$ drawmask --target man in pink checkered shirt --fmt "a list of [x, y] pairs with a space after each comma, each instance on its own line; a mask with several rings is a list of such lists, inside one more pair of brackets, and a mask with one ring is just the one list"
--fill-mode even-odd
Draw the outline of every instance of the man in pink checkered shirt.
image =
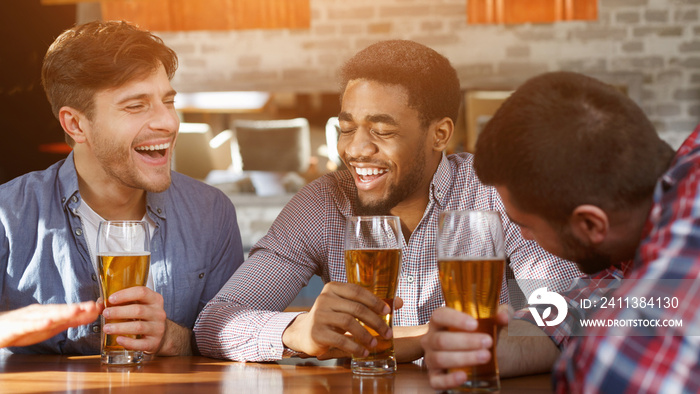
[[[518, 228], [508, 220], [496, 189], [482, 185], [472, 170], [472, 156], [467, 153], [446, 156], [444, 152], [453, 133], [461, 101], [460, 87], [456, 72], [447, 59], [431, 49], [413, 42], [396, 40], [377, 43], [360, 52], [348, 61], [342, 70], [342, 102], [338, 151], [348, 169], [327, 175], [311, 183], [298, 193], [283, 210], [265, 237], [252, 248], [250, 257], [201, 313], [195, 328], [198, 347], [204, 355], [226, 359], [256, 361], [277, 360], [285, 356], [304, 355], [326, 358], [366, 354], [374, 338], [355, 319], [361, 320], [386, 338], [395, 337], [398, 361], [411, 361], [423, 356], [420, 341], [433, 310], [444, 304], [438, 279], [435, 239], [439, 213], [445, 210], [496, 210], [501, 212], [506, 236], [506, 250], [514, 277], [547, 280], [551, 289], [564, 289], [579, 273], [574, 264], [549, 255], [534, 242], [523, 239]], [[377, 315], [387, 313], [392, 307], [362, 288], [347, 283], [343, 255], [343, 234], [346, 218], [352, 215], [375, 215], [390, 214], [400, 217], [404, 236], [402, 240], [402, 265], [398, 289], [394, 328], [388, 327]], [[326, 284], [309, 312], [282, 312], [313, 275], [319, 275]], [[504, 284], [501, 295], [501, 302], [508, 302], [508, 293]], [[522, 288], [526, 295], [535, 289]]]

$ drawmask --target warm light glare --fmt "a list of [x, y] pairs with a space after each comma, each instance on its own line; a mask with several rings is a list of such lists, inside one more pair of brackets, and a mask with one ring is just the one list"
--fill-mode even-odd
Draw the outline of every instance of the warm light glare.
[[310, 29], [310, 0], [150, 0], [146, 1], [128, 0], [101, 0], [102, 19], [106, 20], [128, 20], [151, 31], [182, 31], [205, 30], [211, 31], [253, 29]]
[[233, 138], [233, 132], [230, 130], [224, 130], [218, 134], [210, 140], [209, 144], [212, 149], [216, 149], [223, 145], [225, 143], [229, 141]]
[[195, 133], [204, 134], [209, 132], [210, 126], [206, 123], [184, 123], [184, 122], [180, 124], [179, 133]]
[[597, 0], [493, 0], [467, 0], [467, 19], [469, 24], [504, 24], [527, 23], [548, 23], [560, 21], [579, 20], [597, 20], [598, 16], [597, 7]]
[[201, 109], [223, 109], [238, 110], [253, 110], [261, 108], [266, 104], [270, 97], [270, 93], [266, 92], [248, 91], [235, 91], [231, 92], [207, 92], [185, 93], [179, 93], [176, 98], [175, 103], [176, 109], [194, 108]]

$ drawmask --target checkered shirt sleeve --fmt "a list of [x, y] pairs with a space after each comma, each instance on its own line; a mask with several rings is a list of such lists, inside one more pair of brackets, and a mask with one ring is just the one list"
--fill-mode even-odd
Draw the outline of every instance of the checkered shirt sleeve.
[[[631, 262], [627, 262], [620, 268], [609, 268], [594, 275], [584, 276], [573, 280], [570, 288], [560, 293], [566, 300], [568, 309], [567, 314], [563, 321], [559, 325], [539, 327], [542, 331], [546, 333], [560, 350], [566, 347], [573, 336], [581, 330], [580, 320], [586, 318], [587, 310], [580, 307], [581, 300], [586, 299], [595, 304], [604, 297], [609, 296], [615, 289], [619, 287], [626, 271], [630, 268]], [[515, 312], [513, 319], [527, 321], [534, 325], [538, 325], [528, 307]], [[544, 309], [550, 307], [547, 305], [532, 305], [542, 317]], [[558, 311], [547, 319], [553, 321], [561, 311]]]
[[[679, 308], [643, 308], [605, 309], [594, 316], [600, 319], [669, 319], [682, 320], [682, 326], [653, 328], [632, 325], [621, 328], [600, 327], [590, 328], [588, 334], [573, 341], [562, 354], [553, 371], [556, 393], [700, 393], [700, 336], [696, 336], [700, 321], [700, 126], [688, 138], [680, 148], [670, 168], [657, 184], [654, 194], [654, 203], [647, 223], [645, 235], [638, 249], [635, 264], [636, 269], [615, 293], [615, 297], [678, 297]], [[668, 286], [669, 279], [677, 282], [679, 286]]]
[[[346, 282], [343, 249], [343, 234], [346, 218], [352, 214], [357, 193], [351, 173], [340, 171], [322, 177], [304, 187], [284, 208], [266, 235], [253, 248], [247, 261], [241, 266], [215, 298], [208, 303], [200, 315], [194, 329], [198, 346], [203, 355], [234, 360], [260, 361], [273, 360], [296, 353], [283, 347], [282, 334], [287, 326], [299, 313], [282, 312], [314, 275], [320, 276], [324, 283], [335, 281]], [[405, 305], [394, 313], [394, 326], [410, 326], [427, 324], [433, 311], [444, 304], [437, 267], [436, 242], [438, 215], [445, 210], [494, 210], [500, 212], [504, 227], [506, 252], [516, 279], [544, 279], [551, 288], [561, 290], [569, 286], [571, 280], [581, 274], [573, 263], [556, 258], [543, 250], [533, 241], [524, 240], [517, 226], [509, 222], [500, 199], [494, 188], [483, 185], [473, 171], [471, 154], [443, 156], [430, 186], [429, 201], [421, 221], [408, 239], [402, 239], [402, 263], [397, 292]], [[500, 302], [508, 303], [508, 290], [504, 279]], [[533, 289], [523, 288], [526, 294]]]

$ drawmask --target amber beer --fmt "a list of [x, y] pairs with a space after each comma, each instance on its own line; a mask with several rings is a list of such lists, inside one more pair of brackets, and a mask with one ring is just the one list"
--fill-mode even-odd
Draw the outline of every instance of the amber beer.
[[488, 363], [476, 366], [458, 369], [466, 373], [469, 381], [487, 381], [498, 374], [498, 367], [496, 358], [493, 353], [496, 348], [497, 326], [495, 320], [505, 267], [505, 259], [481, 259], [453, 258], [438, 261], [439, 275], [446, 306], [468, 314], [476, 319], [478, 323], [477, 331], [491, 335], [493, 339], [492, 356]]
[[[390, 313], [382, 317], [391, 328], [393, 316], [393, 305], [397, 287], [397, 280], [401, 259], [401, 249], [356, 249], [345, 251], [345, 262], [348, 282], [362, 286], [387, 303], [392, 309]], [[355, 358], [361, 361], [368, 360], [394, 358], [393, 339], [385, 339], [374, 330], [360, 322], [377, 341], [376, 347], [369, 349], [370, 353], [367, 358]]]
[[[99, 256], [99, 271], [102, 284], [102, 293], [106, 307], [112, 306], [108, 300], [109, 296], [116, 292], [127, 288], [146, 285], [150, 263], [150, 253], [135, 255]], [[103, 352], [118, 351], [125, 351], [124, 347], [120, 345], [116, 342], [117, 335], [104, 334], [103, 337]], [[105, 323], [115, 323], [125, 321], [120, 319], [115, 319], [111, 320], [105, 320]], [[135, 338], [134, 334], [127, 336]]]

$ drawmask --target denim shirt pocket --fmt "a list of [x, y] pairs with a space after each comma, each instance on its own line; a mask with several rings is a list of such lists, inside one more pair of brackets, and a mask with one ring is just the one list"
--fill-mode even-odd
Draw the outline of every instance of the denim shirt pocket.
[[203, 307], [202, 296], [206, 281], [207, 272], [202, 266], [193, 270], [183, 270], [182, 274], [175, 277], [175, 281], [177, 284], [175, 288], [175, 299], [176, 297], [175, 310], [176, 316], [179, 321], [175, 320], [177, 323], [187, 327], [192, 328], [198, 314]]

